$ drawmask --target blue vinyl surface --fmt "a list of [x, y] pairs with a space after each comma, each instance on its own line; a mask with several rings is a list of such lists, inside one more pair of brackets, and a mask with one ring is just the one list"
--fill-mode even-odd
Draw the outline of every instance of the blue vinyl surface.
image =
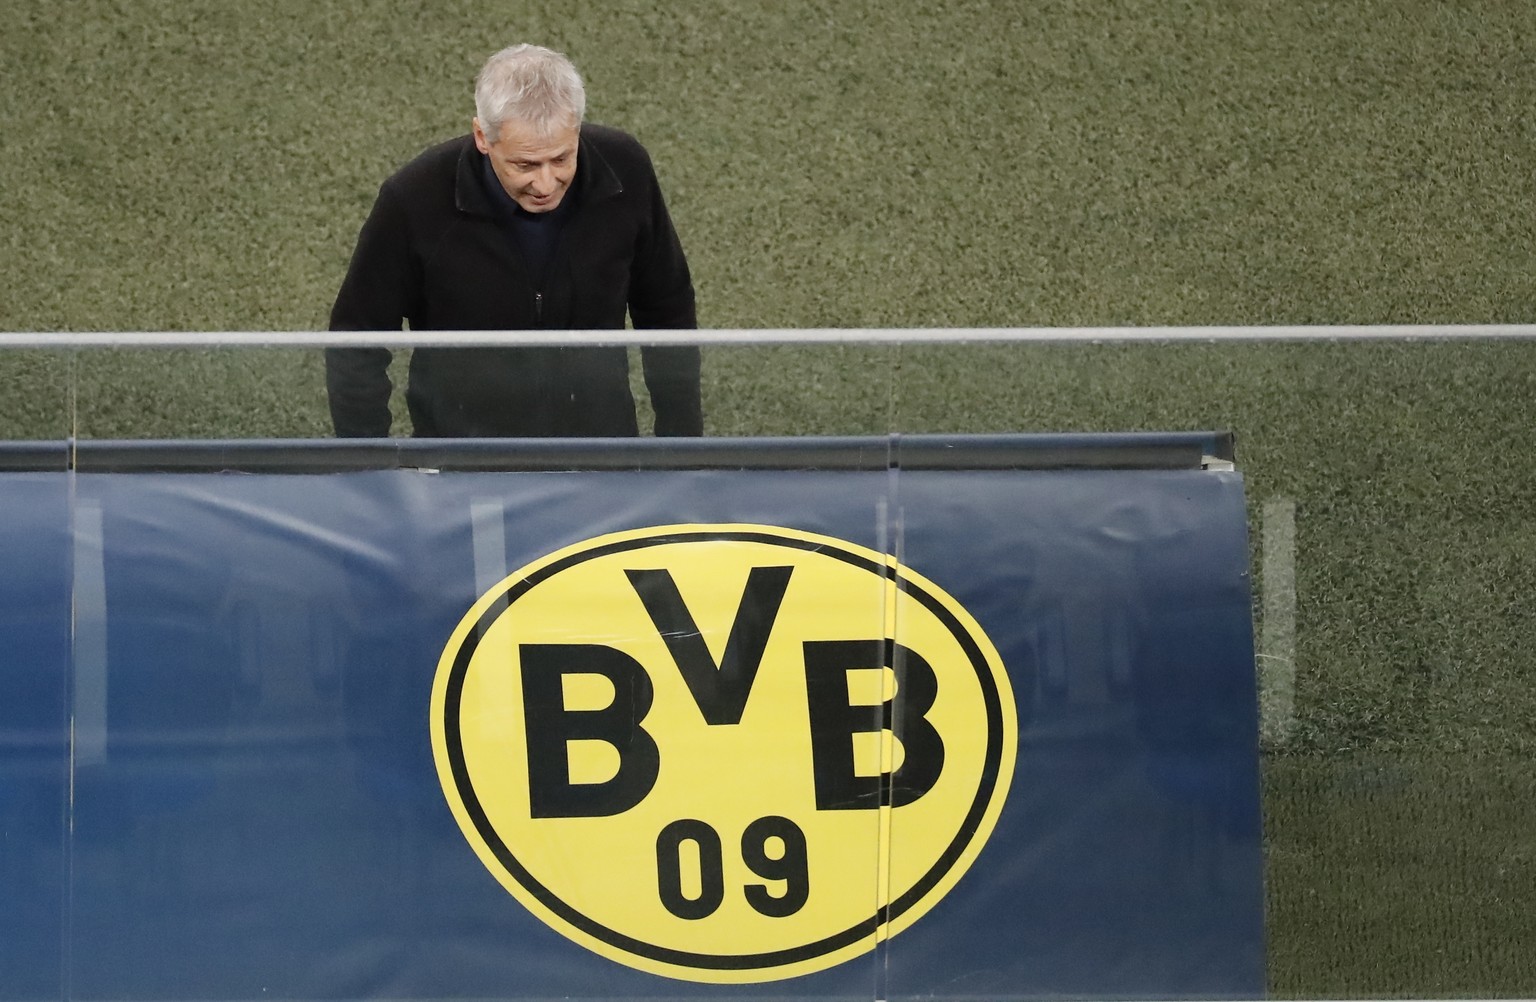
[[[392, 470], [308, 475], [75, 473], [72, 505], [63, 474], [0, 474], [0, 652], [0, 892], [0, 999], [224, 999], [777, 997], [1262, 997], [1265, 984], [1256, 710], [1243, 490], [1238, 474], [1197, 471], [709, 471], [456, 473]], [[680, 523], [756, 523], [818, 533], [896, 555], [968, 608], [998, 648], [1013, 686], [1019, 727], [1017, 767], [1003, 812], [977, 862], [929, 914], [867, 955], [818, 973], [760, 985], [720, 986], [676, 981], [618, 965], [565, 938], [524, 910], [474, 856], [445, 804], [429, 740], [428, 699], [444, 642], [477, 597], [477, 545], [484, 575], [486, 511], [500, 523], [505, 572], [579, 540], [631, 528]], [[83, 653], [70, 647], [71, 614], [104, 647]], [[80, 526], [100, 525], [101, 547], [79, 546]], [[100, 559], [98, 580], [74, 558]]]
[[63, 474], [0, 474], [0, 619], [0, 998], [58, 998], [64, 989], [65, 829], [68, 792], [70, 589], [71, 551], [68, 523], [68, 482]]

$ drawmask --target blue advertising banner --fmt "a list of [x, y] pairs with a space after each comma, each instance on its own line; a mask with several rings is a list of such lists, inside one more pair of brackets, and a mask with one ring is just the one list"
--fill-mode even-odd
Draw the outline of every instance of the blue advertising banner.
[[1002, 439], [764, 445], [765, 462], [573, 463], [546, 452], [515, 470], [486, 457], [414, 469], [291, 444], [244, 472], [194, 472], [172, 446], [91, 471], [1, 473], [0, 698], [0, 999], [785, 998], [1262, 997], [1264, 977], [1256, 712], [1243, 491], [1238, 473], [1158, 460], [1158, 439]]
[[58, 999], [63, 988], [64, 956], [65, 847], [67, 822], [71, 567], [71, 543], [68, 525], [68, 486], [62, 474], [0, 473], [0, 619], [0, 996], [9, 999]]

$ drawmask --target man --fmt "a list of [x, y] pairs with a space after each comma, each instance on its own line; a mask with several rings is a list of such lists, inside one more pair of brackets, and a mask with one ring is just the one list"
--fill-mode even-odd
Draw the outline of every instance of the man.
[[[464, 330], [623, 329], [627, 312], [636, 329], [691, 329], [697, 326], [691, 276], [647, 153], [634, 138], [614, 129], [584, 123], [585, 85], [567, 57], [540, 47], [520, 44], [492, 55], [476, 79], [473, 133], [429, 149], [385, 181], [365, 223], [330, 318], [334, 331]], [[422, 348], [413, 352], [406, 393], [416, 436], [635, 436], [638, 431], [625, 347]], [[388, 348], [346, 349], [326, 351], [327, 390], [337, 436], [380, 437], [390, 434]], [[658, 435], [702, 434], [697, 347], [650, 347], [640, 352]]]

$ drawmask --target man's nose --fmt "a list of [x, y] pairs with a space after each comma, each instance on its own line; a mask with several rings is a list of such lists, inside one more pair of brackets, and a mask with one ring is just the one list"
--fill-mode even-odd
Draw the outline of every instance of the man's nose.
[[552, 193], [556, 186], [556, 180], [555, 173], [552, 167], [544, 164], [537, 172], [535, 182], [535, 193], [541, 197]]

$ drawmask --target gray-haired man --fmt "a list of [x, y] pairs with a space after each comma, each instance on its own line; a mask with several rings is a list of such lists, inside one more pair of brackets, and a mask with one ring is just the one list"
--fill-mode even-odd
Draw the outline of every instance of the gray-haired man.
[[[476, 79], [473, 133], [431, 148], [385, 181], [362, 231], [330, 318], [335, 331], [467, 330], [622, 329], [628, 316], [636, 329], [691, 329], [697, 327], [691, 274], [646, 152], [635, 139], [617, 130], [584, 123], [585, 93], [580, 76], [563, 54], [523, 44], [492, 55]], [[624, 347], [422, 348], [412, 353], [406, 396], [416, 436], [634, 436], [638, 431]], [[390, 431], [388, 348], [327, 350], [327, 386], [336, 434], [343, 437], [386, 436]], [[697, 347], [649, 347], [640, 352], [659, 436], [702, 434]]]

